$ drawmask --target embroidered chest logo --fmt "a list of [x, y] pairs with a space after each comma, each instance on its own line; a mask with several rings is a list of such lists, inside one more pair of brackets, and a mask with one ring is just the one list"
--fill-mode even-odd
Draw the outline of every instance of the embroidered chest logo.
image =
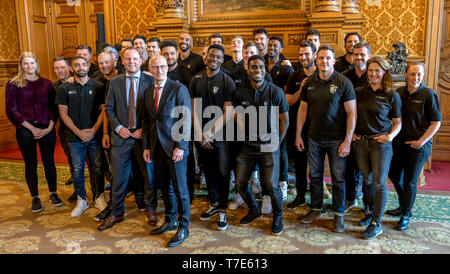
[[420, 104], [424, 102], [423, 101], [417, 100], [412, 100], [413, 104], [414, 103]]
[[90, 96], [91, 94], [92, 96], [93, 91], [94, 90], [90, 90], [88, 91]]
[[331, 94], [335, 94], [338, 88], [339, 87], [333, 84], [331, 84], [330, 87], [330, 92]]
[[213, 88], [213, 93], [216, 94], [218, 93], [219, 89], [219, 87], [215, 86]]
[[70, 91], [68, 91], [68, 93], [69, 95], [76, 94], [76, 91], [72, 90]]
[[313, 90], [316, 88], [313, 86], [311, 86], [307, 88], [309, 90], [307, 91]]
[[191, 66], [189, 63], [187, 67], [189, 70]]
[[250, 105], [249, 101], [243, 101], [242, 104], [244, 106], [249, 106]]

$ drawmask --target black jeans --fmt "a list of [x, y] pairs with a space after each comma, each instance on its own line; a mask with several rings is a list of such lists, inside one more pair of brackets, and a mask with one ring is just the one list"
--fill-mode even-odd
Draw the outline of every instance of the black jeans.
[[396, 141], [393, 145], [393, 156], [389, 173], [389, 177], [393, 183], [397, 193], [398, 194], [399, 204], [402, 210], [402, 216], [410, 216], [413, 208], [417, 192], [417, 185], [420, 174], [423, 167], [427, 161], [431, 153], [432, 144], [428, 142], [418, 149], [415, 149], [406, 144]]
[[280, 154], [279, 150], [272, 152], [260, 152], [259, 148], [250, 147], [244, 144], [243, 143], [242, 149], [237, 158], [236, 183], [237, 190], [250, 209], [250, 211], [258, 211], [258, 206], [248, 186], [249, 181], [251, 174], [254, 169], [256, 164], [259, 166], [261, 184], [266, 186], [268, 193], [271, 197], [274, 218], [278, 216], [283, 216], [282, 193], [279, 184], [279, 165]]
[[308, 141], [307, 137], [303, 138], [305, 148], [304, 151], [299, 151], [295, 145], [295, 135], [289, 135], [285, 138], [287, 138], [287, 149], [289, 158], [293, 159], [295, 167], [296, 181], [297, 197], [301, 197], [305, 198], [307, 190], [307, 165], [308, 159], [307, 148], [308, 146], [307, 141]]
[[[45, 175], [50, 192], [56, 192], [57, 188], [57, 180], [56, 169], [54, 159], [54, 154], [56, 139], [56, 133], [54, 127], [51, 132], [41, 138], [36, 140], [30, 130], [22, 127], [16, 127], [16, 138], [25, 163], [25, 175], [27, 184], [32, 197], [38, 196], [38, 187], [37, 164], [37, 153], [36, 146], [39, 144], [40, 151], [45, 173]], [[32, 124], [36, 127], [41, 128], [46, 128], [46, 125]]]
[[218, 142], [212, 143], [213, 150], [204, 149], [197, 141], [196, 146], [198, 150], [199, 160], [203, 167], [208, 191], [211, 204], [219, 203], [219, 207], [226, 210], [229, 193], [230, 172], [229, 163], [230, 152], [228, 143], [224, 142]]

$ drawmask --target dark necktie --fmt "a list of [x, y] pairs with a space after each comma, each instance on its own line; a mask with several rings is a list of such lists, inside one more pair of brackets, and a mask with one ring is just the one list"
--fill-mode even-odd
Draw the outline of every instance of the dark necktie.
[[156, 91], [154, 99], [154, 102], [156, 113], [158, 113], [158, 106], [159, 96], [159, 92], [161, 88], [162, 87], [156, 87]]
[[128, 103], [128, 128], [134, 128], [135, 118], [135, 98], [134, 100], [135, 94], [134, 83], [133, 79], [136, 78], [130, 76], [129, 79], [130, 79], [130, 83]]

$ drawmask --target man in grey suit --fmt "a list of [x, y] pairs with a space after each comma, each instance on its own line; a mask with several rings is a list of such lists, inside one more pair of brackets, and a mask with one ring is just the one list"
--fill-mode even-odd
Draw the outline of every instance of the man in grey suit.
[[[155, 170], [155, 182], [160, 187], [165, 207], [165, 221], [162, 226], [150, 232], [151, 235], [159, 235], [168, 231], [178, 230], [168, 243], [168, 247], [173, 247], [182, 244], [189, 234], [188, 228], [190, 220], [190, 201], [187, 183], [187, 160], [189, 152], [189, 142], [191, 130], [191, 106], [190, 97], [187, 87], [180, 83], [174, 81], [167, 77], [168, 67], [166, 59], [160, 55], [150, 58], [149, 69], [156, 82], [144, 91], [143, 122], [143, 143], [144, 151], [143, 155], [146, 162], [150, 163], [153, 158]], [[179, 218], [177, 222], [177, 206]]]
[[120, 75], [110, 80], [110, 84], [105, 109], [111, 130], [112, 158], [113, 175], [114, 181], [112, 187], [112, 213], [97, 229], [102, 230], [109, 228], [118, 223], [123, 221], [125, 208], [124, 203], [126, 195], [129, 178], [131, 174], [138, 185], [144, 189], [144, 200], [150, 222], [152, 218], [152, 225], [156, 225], [156, 215], [155, 213], [157, 201], [155, 188], [151, 189], [145, 161], [142, 159], [142, 119], [138, 114], [143, 106], [144, 90], [153, 84], [153, 78], [141, 72], [140, 68], [142, 61], [140, 52], [134, 48], [127, 48], [124, 52], [124, 64], [126, 71], [126, 75]]

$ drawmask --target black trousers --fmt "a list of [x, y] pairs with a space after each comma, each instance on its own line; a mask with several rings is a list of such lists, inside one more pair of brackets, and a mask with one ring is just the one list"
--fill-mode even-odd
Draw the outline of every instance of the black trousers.
[[305, 198], [307, 190], [307, 165], [308, 161], [307, 148], [307, 144], [308, 138], [303, 138], [305, 149], [304, 151], [299, 151], [295, 145], [295, 134], [293, 135], [289, 135], [286, 137], [287, 141], [287, 149], [289, 157], [294, 161], [295, 170], [296, 178], [296, 182], [297, 196]]
[[[22, 127], [16, 127], [16, 138], [25, 163], [25, 177], [30, 193], [32, 197], [38, 196], [38, 187], [37, 164], [37, 145], [39, 145], [40, 151], [45, 173], [45, 175], [50, 192], [56, 192], [57, 188], [57, 180], [56, 169], [54, 159], [54, 154], [56, 139], [56, 133], [54, 127], [51, 132], [41, 138], [36, 140], [30, 130]], [[32, 124], [36, 127], [41, 128], [46, 128], [46, 125]]]

